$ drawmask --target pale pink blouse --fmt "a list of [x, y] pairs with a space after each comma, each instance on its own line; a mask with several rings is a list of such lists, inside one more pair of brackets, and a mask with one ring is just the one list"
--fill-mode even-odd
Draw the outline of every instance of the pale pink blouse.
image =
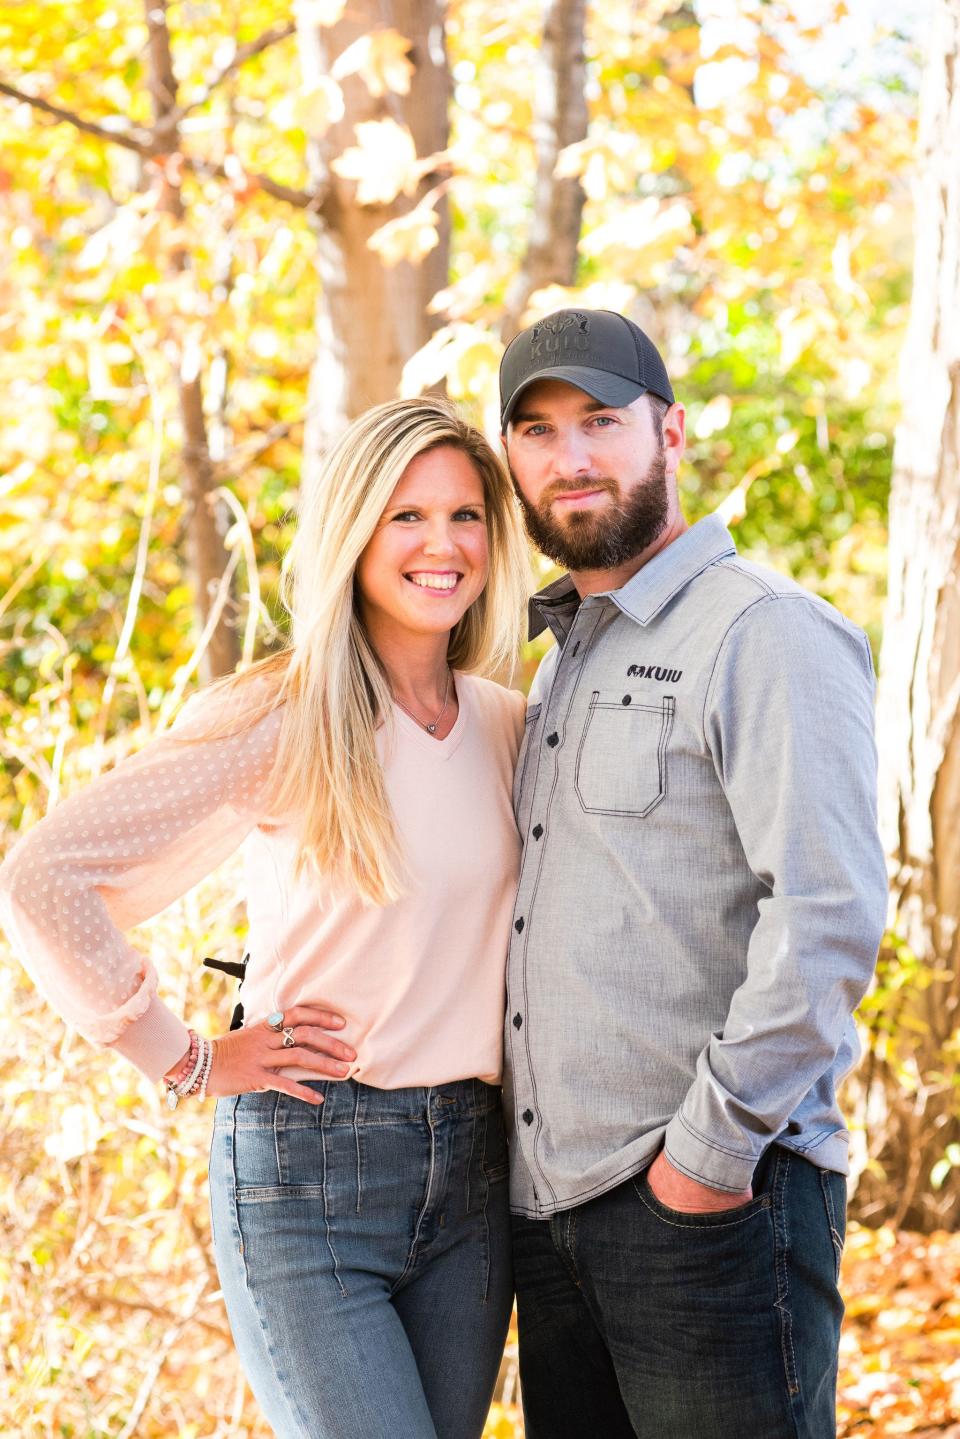
[[[438, 742], [397, 707], [379, 734], [380, 755], [408, 876], [408, 892], [390, 907], [367, 907], [352, 894], [309, 878], [293, 879], [296, 826], [266, 812], [263, 791], [276, 749], [281, 713], [274, 712], [240, 735], [180, 747], [172, 734], [203, 734], [224, 700], [199, 694], [188, 703], [169, 734], [158, 738], [85, 790], [68, 797], [16, 843], [0, 869], [0, 920], [19, 959], [55, 1010], [87, 1038], [120, 1051], [150, 1079], [159, 1079], [189, 1047], [186, 1025], [159, 997], [154, 966], [120, 932], [158, 913], [243, 846], [250, 960], [241, 993], [247, 1025], [306, 1000], [342, 1012], [347, 1023], [337, 1034], [358, 1051], [350, 1074], [382, 1089], [435, 1084], [476, 1076], [494, 1084], [500, 1079], [507, 942], [521, 848], [511, 809], [512, 777], [523, 729], [524, 697], [480, 677], [456, 674], [459, 714], [450, 735]], [[312, 1072], [293, 1066], [283, 1073], [308, 1078]]]

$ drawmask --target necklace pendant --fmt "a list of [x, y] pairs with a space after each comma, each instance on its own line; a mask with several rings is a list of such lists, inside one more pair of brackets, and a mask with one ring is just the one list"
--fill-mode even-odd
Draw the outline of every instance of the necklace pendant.
[[432, 734], [435, 733], [436, 727], [437, 727], [436, 723], [426, 724], [427, 731]]

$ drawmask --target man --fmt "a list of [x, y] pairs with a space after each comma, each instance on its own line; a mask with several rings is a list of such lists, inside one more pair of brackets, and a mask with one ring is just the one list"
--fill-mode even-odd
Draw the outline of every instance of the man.
[[528, 1439], [824, 1439], [833, 1434], [841, 1303], [836, 1283], [844, 1230], [847, 1135], [834, 1092], [858, 1053], [851, 1013], [868, 985], [884, 923], [887, 885], [875, 820], [874, 675], [867, 638], [829, 605], [780, 575], [743, 560], [716, 515], [687, 526], [675, 481], [684, 445], [684, 415], [655, 346], [633, 322], [611, 312], [563, 310], [520, 334], [507, 349], [500, 374], [504, 447], [533, 541], [569, 573], [532, 599], [531, 635], [549, 626], [558, 642], [542, 662], [532, 689], [514, 799], [525, 846], [508, 971], [506, 1094], [513, 1115], [512, 1178], [521, 1375]]

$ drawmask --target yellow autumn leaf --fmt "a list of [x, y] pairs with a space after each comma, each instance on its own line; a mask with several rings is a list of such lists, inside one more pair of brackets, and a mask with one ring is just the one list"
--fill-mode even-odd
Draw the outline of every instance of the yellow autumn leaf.
[[343, 118], [345, 108], [343, 95], [338, 83], [329, 76], [322, 76], [289, 96], [285, 97], [272, 108], [270, 119], [281, 130], [300, 129], [313, 138], [319, 138], [334, 124]]
[[368, 241], [369, 247], [379, 253], [384, 264], [391, 267], [404, 260], [416, 263], [437, 246], [439, 239], [439, 214], [433, 207], [421, 204], [408, 213], [388, 222], [377, 230]]
[[666, 267], [674, 261], [678, 247], [691, 242], [694, 236], [691, 212], [684, 202], [663, 202], [651, 196], [614, 211], [609, 220], [601, 223], [586, 235], [581, 243], [581, 252], [593, 259], [609, 256], [630, 256], [628, 263], [630, 276], [639, 284], [660, 283]]
[[411, 78], [415, 68], [409, 57], [410, 41], [395, 29], [390, 28], [363, 35], [341, 53], [331, 68], [331, 74], [338, 81], [352, 74], [360, 74], [372, 96], [379, 97], [390, 91], [404, 95], [409, 93]]
[[591, 136], [567, 146], [559, 152], [554, 173], [559, 178], [578, 177], [588, 198], [600, 202], [612, 194], [632, 192], [639, 176], [665, 168], [661, 158], [657, 156], [647, 138], [628, 132], [613, 131], [596, 137]]
[[[424, 345], [410, 357], [403, 369], [400, 390], [401, 397], [412, 397], [444, 379], [451, 380], [451, 393], [457, 384], [456, 373], [461, 360], [474, 348], [492, 347], [491, 368], [495, 373], [503, 348], [481, 325], [456, 322], [440, 327]], [[470, 370], [468, 361], [467, 369], [458, 379], [469, 382]]]
[[452, 398], [461, 400], [481, 398], [494, 384], [502, 352], [500, 345], [491, 338], [481, 338], [475, 343], [469, 344], [458, 351], [448, 371], [448, 387]]
[[358, 144], [348, 148], [332, 164], [333, 170], [343, 178], [355, 180], [357, 184], [356, 199], [362, 205], [388, 204], [404, 189], [412, 174], [416, 173], [416, 149], [410, 130], [391, 119], [358, 123], [354, 128]]

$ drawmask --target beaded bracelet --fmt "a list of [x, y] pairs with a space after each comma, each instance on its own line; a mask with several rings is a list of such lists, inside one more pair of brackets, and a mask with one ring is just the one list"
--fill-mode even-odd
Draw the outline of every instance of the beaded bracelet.
[[166, 1101], [170, 1109], [176, 1109], [180, 1098], [195, 1094], [204, 1099], [212, 1065], [214, 1050], [214, 1043], [190, 1030], [190, 1049], [187, 1057], [174, 1079], [165, 1081], [167, 1090]]
[[178, 1087], [193, 1069], [198, 1055], [200, 1042], [198, 1034], [191, 1029], [187, 1031], [191, 1040], [186, 1058], [177, 1073], [167, 1082], [171, 1085]]

